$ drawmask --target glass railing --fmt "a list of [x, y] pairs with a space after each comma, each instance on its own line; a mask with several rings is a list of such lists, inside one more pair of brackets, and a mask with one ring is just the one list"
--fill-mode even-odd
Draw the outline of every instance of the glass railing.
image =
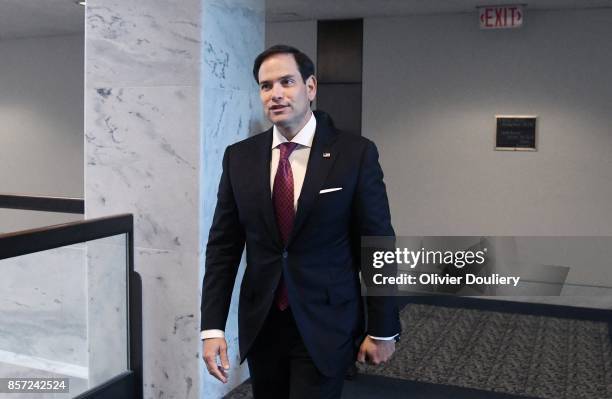
[[111, 217], [75, 222], [0, 235], [0, 365], [0, 397], [21, 398], [142, 398], [140, 279], [133, 269], [133, 215], [120, 215]]

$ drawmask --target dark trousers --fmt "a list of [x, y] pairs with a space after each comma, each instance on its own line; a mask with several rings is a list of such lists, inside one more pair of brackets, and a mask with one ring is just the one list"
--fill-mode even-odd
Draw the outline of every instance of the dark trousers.
[[290, 309], [279, 311], [274, 304], [261, 330], [247, 357], [250, 373], [254, 399], [340, 399], [344, 380], [344, 372], [335, 377], [328, 377], [321, 374], [315, 366], [303, 342]]

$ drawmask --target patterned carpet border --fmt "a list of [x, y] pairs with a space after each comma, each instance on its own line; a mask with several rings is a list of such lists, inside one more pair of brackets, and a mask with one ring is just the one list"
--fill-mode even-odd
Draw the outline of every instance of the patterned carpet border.
[[[612, 399], [612, 311], [608, 310], [446, 296], [401, 297], [404, 306], [401, 312], [403, 335], [392, 361], [377, 367], [359, 365], [360, 374], [355, 381], [347, 383], [343, 398], [360, 393], [359, 398], [366, 398], [372, 381], [382, 381], [394, 386], [387, 395], [374, 397], [454, 398], [473, 397], [475, 392], [481, 392], [483, 398], [512, 397], [547, 399]], [[252, 398], [248, 381], [228, 394], [226, 398]]]

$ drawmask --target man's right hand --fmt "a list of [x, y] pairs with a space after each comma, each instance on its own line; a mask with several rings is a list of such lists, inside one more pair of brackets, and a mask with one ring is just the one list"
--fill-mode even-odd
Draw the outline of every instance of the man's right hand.
[[[229, 370], [230, 366], [227, 354], [227, 344], [225, 338], [206, 338], [203, 342], [202, 356], [208, 371], [210, 375], [225, 383], [227, 382], [227, 371]], [[221, 362], [220, 366], [217, 362], [217, 356], [219, 356]]]

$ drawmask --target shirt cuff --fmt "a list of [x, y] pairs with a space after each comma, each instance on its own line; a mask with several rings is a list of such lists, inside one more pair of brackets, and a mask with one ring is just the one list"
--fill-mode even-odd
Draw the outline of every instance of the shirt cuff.
[[201, 331], [201, 335], [200, 336], [201, 340], [207, 339], [210, 338], [224, 338], [224, 332], [223, 330], [213, 329], [208, 329], [210, 330], [205, 330]]
[[386, 341], [393, 340], [400, 334], [395, 334], [395, 335], [388, 337], [380, 337], [369, 335], [368, 336], [373, 339], [376, 340], [381, 340]]

